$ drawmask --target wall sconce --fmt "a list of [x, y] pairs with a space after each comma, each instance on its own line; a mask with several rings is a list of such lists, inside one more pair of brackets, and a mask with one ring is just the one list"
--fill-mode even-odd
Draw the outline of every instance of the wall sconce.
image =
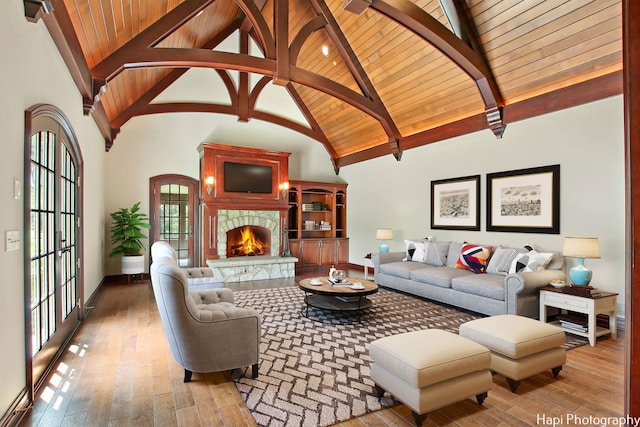
[[285, 200], [286, 199], [289, 188], [289, 183], [290, 182], [286, 181], [285, 182], [279, 185], [279, 189], [281, 192], [281, 196], [282, 200]]
[[213, 189], [213, 185], [215, 181], [213, 176], [207, 176], [205, 180], [205, 184], [207, 185], [206, 190], [209, 196], [211, 196]]

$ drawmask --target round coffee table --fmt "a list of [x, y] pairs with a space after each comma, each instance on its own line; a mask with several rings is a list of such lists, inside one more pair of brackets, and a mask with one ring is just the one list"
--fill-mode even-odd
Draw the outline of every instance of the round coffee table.
[[[302, 279], [299, 283], [299, 288], [305, 292], [305, 302], [306, 304], [305, 317], [308, 317], [309, 307], [333, 311], [355, 311], [360, 315], [362, 311], [372, 306], [372, 301], [365, 296], [378, 293], [378, 285], [371, 281], [355, 278], [346, 277], [346, 283], [332, 284], [327, 277]], [[353, 285], [360, 282], [362, 289], [354, 289]], [[320, 285], [311, 284], [317, 280], [321, 281]]]

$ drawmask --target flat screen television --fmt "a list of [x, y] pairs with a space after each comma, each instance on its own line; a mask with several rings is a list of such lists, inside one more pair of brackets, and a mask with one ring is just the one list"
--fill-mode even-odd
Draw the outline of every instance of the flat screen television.
[[273, 190], [273, 168], [270, 166], [229, 162], [224, 162], [224, 192], [271, 194]]

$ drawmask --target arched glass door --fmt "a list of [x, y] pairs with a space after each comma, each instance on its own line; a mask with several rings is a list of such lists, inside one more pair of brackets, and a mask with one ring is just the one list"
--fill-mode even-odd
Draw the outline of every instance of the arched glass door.
[[178, 175], [163, 175], [151, 178], [150, 187], [151, 191], [150, 200], [150, 216], [152, 228], [151, 237], [152, 242], [163, 240], [169, 242], [176, 252], [178, 257], [178, 264], [182, 267], [193, 267], [197, 259], [195, 251], [194, 237], [197, 226], [196, 221], [196, 193], [198, 188], [198, 181], [189, 177]]
[[82, 282], [80, 271], [81, 236], [80, 227], [80, 169], [81, 159], [75, 138], [64, 116], [52, 106], [40, 106], [27, 112], [27, 129], [29, 140], [25, 155], [29, 194], [24, 207], [29, 212], [25, 240], [29, 255], [28, 264], [25, 268], [26, 295], [28, 295], [30, 328], [27, 339], [27, 362], [32, 390], [42, 380], [61, 348], [71, 336], [81, 320]]

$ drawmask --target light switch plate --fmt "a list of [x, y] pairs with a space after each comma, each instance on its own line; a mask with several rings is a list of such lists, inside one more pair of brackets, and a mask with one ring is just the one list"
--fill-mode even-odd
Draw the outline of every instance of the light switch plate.
[[6, 251], [20, 250], [20, 234], [18, 230], [12, 230], [10, 231], [6, 231]]
[[22, 195], [22, 184], [20, 179], [16, 178], [14, 178], [14, 186], [13, 190], [14, 194], [14, 199], [19, 200], [17, 199], [21, 199]]

